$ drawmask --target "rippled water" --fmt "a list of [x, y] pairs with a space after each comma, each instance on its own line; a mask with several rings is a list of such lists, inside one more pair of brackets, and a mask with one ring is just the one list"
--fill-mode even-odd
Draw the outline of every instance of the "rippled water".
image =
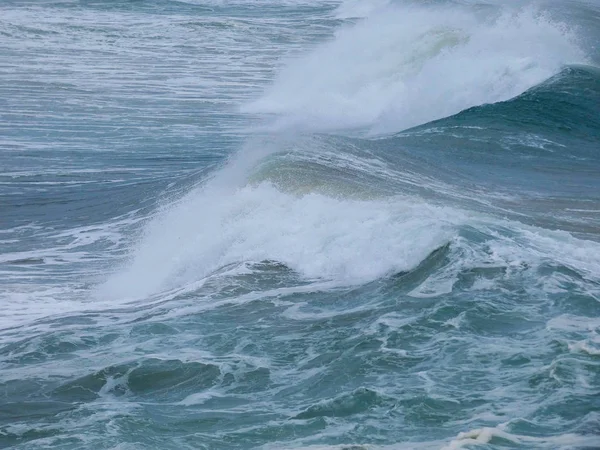
[[0, 4], [0, 448], [231, 448], [446, 449], [469, 448], [600, 449], [600, 4], [595, 1], [544, 2], [408, 1], [171, 1], [6, 1]]

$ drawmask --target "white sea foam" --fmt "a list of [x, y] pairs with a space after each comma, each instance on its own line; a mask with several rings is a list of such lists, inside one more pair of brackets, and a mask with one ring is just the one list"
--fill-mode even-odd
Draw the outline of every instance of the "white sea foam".
[[505, 426], [502, 425], [498, 427], [487, 427], [473, 430], [461, 433], [447, 445], [441, 448], [444, 450], [455, 450], [479, 444], [486, 444], [496, 439], [511, 443], [507, 445], [541, 446], [562, 449], [568, 449], [577, 446], [584, 446], [595, 445], [597, 442], [596, 437], [573, 434], [566, 434], [544, 438], [513, 434], [504, 430]]
[[578, 46], [574, 35], [565, 24], [556, 22], [543, 13], [533, 9], [479, 10], [447, 5], [434, 7], [388, 5], [384, 2], [368, 3], [359, 8], [357, 3], [345, 3], [338, 12], [343, 15], [368, 15], [366, 19], [338, 31], [334, 38], [299, 58], [289, 61], [263, 96], [242, 108], [249, 112], [278, 114], [277, 127], [295, 127], [326, 130], [365, 127], [376, 133], [393, 132], [453, 114], [472, 106], [506, 100], [517, 95], [557, 73], [563, 65], [586, 61], [585, 56]]
[[362, 283], [394, 272], [412, 269], [432, 251], [447, 242], [453, 235], [451, 230], [461, 215], [451, 209], [438, 208], [401, 199], [374, 201], [360, 201], [330, 198], [320, 194], [294, 195], [283, 193], [266, 182], [256, 186], [246, 186], [232, 193], [210, 187], [192, 193], [184, 200], [168, 210], [150, 225], [134, 255], [130, 266], [110, 280], [104, 288], [121, 296], [141, 296], [193, 282], [228, 264], [244, 261], [274, 260], [286, 264], [307, 278], [320, 278], [336, 280], [343, 284]]
[[495, 428], [487, 427], [461, 433], [454, 439], [449, 442], [439, 441], [401, 443], [386, 445], [353, 444], [343, 445], [315, 445], [281, 446], [281, 444], [269, 445], [262, 447], [266, 449], [282, 448], [300, 450], [424, 450], [428, 449], [445, 450], [456, 450], [464, 448], [475, 448], [479, 445], [489, 444], [493, 440], [505, 441], [509, 446], [521, 445], [542, 448], [570, 449], [576, 446], [595, 446], [597, 441], [595, 436], [586, 436], [569, 433], [546, 438], [540, 438], [514, 434], [503, 431], [500, 426]]

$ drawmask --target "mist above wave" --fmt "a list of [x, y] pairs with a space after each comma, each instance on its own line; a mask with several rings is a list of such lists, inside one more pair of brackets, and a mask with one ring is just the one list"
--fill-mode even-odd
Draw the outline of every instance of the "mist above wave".
[[[369, 9], [365, 19], [341, 28], [332, 39], [316, 47], [299, 57], [289, 60], [264, 95], [243, 107], [242, 111], [277, 115], [276, 128], [297, 128], [313, 130], [335, 130], [353, 128], [368, 128], [373, 134], [394, 132], [457, 113], [465, 108], [509, 99], [542, 82], [558, 72], [566, 64], [586, 62], [586, 56], [578, 45], [576, 35], [567, 24], [555, 21], [543, 12], [531, 7], [515, 9], [509, 7], [481, 9], [450, 5], [432, 7], [416, 6], [401, 6], [380, 2]], [[340, 14], [351, 15], [342, 8]]]

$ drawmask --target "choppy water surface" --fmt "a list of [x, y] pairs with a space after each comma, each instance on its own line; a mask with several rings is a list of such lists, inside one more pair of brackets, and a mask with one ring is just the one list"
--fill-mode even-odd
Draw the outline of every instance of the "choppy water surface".
[[0, 448], [205, 449], [295, 448], [452, 449], [463, 448], [600, 449], [600, 6], [599, 2], [353, 1], [40, 1], [7, 0], [0, 4]]

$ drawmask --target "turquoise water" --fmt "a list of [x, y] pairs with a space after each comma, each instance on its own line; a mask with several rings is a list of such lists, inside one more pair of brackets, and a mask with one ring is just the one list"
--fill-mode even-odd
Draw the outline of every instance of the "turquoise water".
[[600, 3], [593, 1], [548, 2], [440, 1], [156, 1], [7, 1], [0, 3], [0, 448], [119, 449], [336, 449], [600, 449]]

